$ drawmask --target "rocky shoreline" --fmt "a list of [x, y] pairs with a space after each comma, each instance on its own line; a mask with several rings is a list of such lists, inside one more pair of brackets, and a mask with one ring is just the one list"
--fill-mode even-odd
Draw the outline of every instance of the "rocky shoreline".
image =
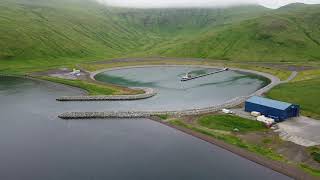
[[90, 96], [63, 96], [56, 99], [58, 101], [123, 101], [138, 100], [150, 98], [156, 95], [157, 93], [155, 89], [151, 88], [141, 88], [143, 89], [145, 93], [144, 94], [130, 95], [108, 95]]
[[197, 108], [188, 110], [174, 111], [130, 111], [124, 112], [120, 111], [114, 112], [67, 112], [60, 115], [58, 117], [62, 119], [96, 119], [115, 118], [138, 118], [136, 117], [147, 118], [152, 116], [161, 115], [168, 115], [180, 117], [181, 116], [202, 114], [216, 112], [224, 108], [230, 108], [238, 105], [244, 102], [247, 98], [248, 97], [239, 97], [237, 98], [231, 100], [231, 101], [224, 103], [223, 104], [205, 108]]

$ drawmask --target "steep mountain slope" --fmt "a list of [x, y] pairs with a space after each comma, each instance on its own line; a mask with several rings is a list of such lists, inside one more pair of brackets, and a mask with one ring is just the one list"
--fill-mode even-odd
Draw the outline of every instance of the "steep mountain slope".
[[[125, 52], [158, 40], [164, 38], [163, 36], [173, 36], [186, 31], [190, 32], [202, 30], [208, 26], [218, 25], [250, 17], [251, 15], [265, 10], [264, 8], [248, 8], [244, 7], [225, 10], [199, 9], [167, 9], [149, 10], [129, 9], [107, 8], [89, 0], [66, 0], [70, 4], [64, 5], [62, 0], [54, 1], [42, 1], [36, 0], [32, 1], [18, 0], [11, 2], [2, 2], [0, 5], [0, 23], [1, 25], [0, 36], [3, 41], [0, 45], [1, 50], [0, 59], [29, 59], [33, 58], [81, 57], [96, 54], [106, 55], [105, 51], [109, 54], [117, 54], [121, 52]], [[251, 9], [248, 13], [247, 9]]]
[[81, 62], [125, 56], [146, 56], [199, 57], [238, 60], [268, 60], [272, 61], [287, 60], [320, 60], [319, 40], [320, 36], [319, 27], [319, 6], [310, 6], [297, 4], [275, 10], [271, 10], [260, 6], [244, 6], [227, 8], [205, 9], [201, 8], [189, 9], [128, 9], [102, 6], [93, 0], [1, 0], [0, 5], [0, 72], [27, 71], [69, 65]]
[[166, 46], [166, 45], [150, 52], [150, 54], [158, 54], [164, 56], [194, 57], [211, 58], [239, 60], [288, 61], [320, 60], [320, 6], [314, 4], [313, 6], [296, 4], [281, 8], [266, 15], [261, 16], [257, 18], [233, 24], [227, 27], [219, 28], [192, 38], [191, 40], [181, 40]]
[[108, 15], [101, 11], [99, 6], [94, 7], [89, 1], [87, 6], [92, 6], [86, 9], [86, 5], [76, 4], [78, 6], [72, 6], [58, 7], [59, 3], [55, 3], [54, 5], [34, 4], [27, 3], [17, 4], [11, 2], [6, 4], [1, 3], [0, 10], [1, 14], [0, 23], [1, 24], [0, 33], [1, 40], [0, 45], [0, 59], [26, 59], [47, 58], [70, 57], [84, 57], [93, 56], [96, 54], [104, 55], [108, 54], [111, 55], [118, 54], [122, 51], [126, 51], [134, 47], [143, 45], [146, 40], [152, 40], [152, 37], [148, 37], [144, 32], [138, 31], [130, 26], [118, 23], [107, 17]]

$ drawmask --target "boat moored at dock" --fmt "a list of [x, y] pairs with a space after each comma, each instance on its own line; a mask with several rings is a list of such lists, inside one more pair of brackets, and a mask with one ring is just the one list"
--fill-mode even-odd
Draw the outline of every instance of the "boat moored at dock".
[[186, 72], [186, 75], [181, 78], [181, 81], [187, 81], [203, 77], [208, 76], [214, 74], [216, 74], [222, 72], [227, 71], [230, 69], [226, 67], [227, 68], [224, 68], [220, 70], [213, 72], [208, 73], [196, 76], [192, 76], [189, 71], [187, 74]]

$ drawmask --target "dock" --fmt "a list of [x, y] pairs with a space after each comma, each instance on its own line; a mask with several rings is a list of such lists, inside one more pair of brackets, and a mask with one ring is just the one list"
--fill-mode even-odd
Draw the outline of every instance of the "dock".
[[220, 73], [226, 71], [230, 70], [228, 69], [230, 68], [226, 68], [216, 71], [200, 75], [192, 77], [184, 78], [181, 79], [181, 81], [188, 81], [200, 78], [214, 74]]

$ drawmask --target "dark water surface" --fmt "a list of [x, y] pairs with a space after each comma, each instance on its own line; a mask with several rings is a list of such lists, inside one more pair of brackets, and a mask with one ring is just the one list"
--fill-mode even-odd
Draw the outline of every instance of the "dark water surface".
[[73, 180], [102, 179], [118, 180], [126, 179], [130, 180], [157, 179], [162, 180], [179, 179], [183, 180], [194, 179], [198, 180], [209, 179], [290, 179], [285, 176], [233, 154], [220, 148], [161, 124], [146, 119], [126, 120], [100, 120], [78, 121], [66, 121], [58, 119], [57, 115], [63, 112], [71, 110], [101, 109], [105, 104], [101, 103], [66, 103], [56, 102], [55, 98], [62, 95], [70, 95], [81, 94], [76, 90], [53, 84], [15, 78], [5, 78], [1, 77], [0, 83], [0, 180], [7, 180]]

